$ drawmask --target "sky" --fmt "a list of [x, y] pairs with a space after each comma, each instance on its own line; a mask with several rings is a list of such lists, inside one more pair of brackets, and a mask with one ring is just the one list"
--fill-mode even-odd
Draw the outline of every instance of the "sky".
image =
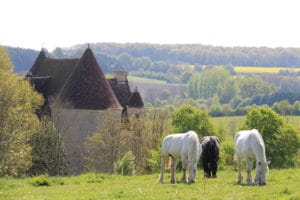
[[197, 44], [232, 47], [236, 46], [259, 47], [264, 46], [273, 48], [278, 47], [295, 47], [300, 48], [300, 0], [294, 0], [83, 0], [1, 0], [0, 19], [0, 45], [27, 48], [39, 50], [45, 48], [51, 51], [56, 47], [70, 47], [77, 44], [104, 42], [127, 43], [183, 44]]

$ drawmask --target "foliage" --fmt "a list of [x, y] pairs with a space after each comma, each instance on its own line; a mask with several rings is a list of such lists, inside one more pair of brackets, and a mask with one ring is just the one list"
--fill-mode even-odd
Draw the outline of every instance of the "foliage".
[[138, 117], [134, 116], [129, 118], [129, 126], [125, 127], [120, 124], [116, 121], [116, 117], [110, 116], [106, 117], [99, 126], [100, 132], [94, 134], [89, 137], [85, 144], [85, 152], [84, 154], [86, 171], [109, 172], [113, 172], [113, 165], [124, 156], [126, 152], [132, 152], [135, 158], [135, 170], [137, 174], [147, 173], [152, 170], [152, 163], [147, 161], [151, 158], [150, 152], [157, 149], [161, 142], [161, 138], [165, 135], [169, 128], [168, 121], [168, 114], [167, 110], [160, 109], [146, 110], [145, 113], [140, 113]]
[[114, 164], [114, 170], [117, 174], [126, 175], [134, 175], [135, 173], [135, 157], [131, 151], [127, 151], [124, 156], [118, 161]]
[[214, 132], [213, 126], [207, 113], [207, 112], [204, 111], [190, 105], [183, 105], [177, 109], [172, 113], [171, 120], [172, 127], [174, 132], [181, 133], [191, 130], [195, 131], [199, 136], [214, 135], [215, 135], [215, 130]]
[[50, 182], [48, 176], [46, 175], [42, 175], [34, 177], [31, 181], [30, 179], [30, 183], [34, 186], [50, 186]]
[[160, 149], [161, 151], [160, 147], [159, 150], [154, 150], [154, 149], [149, 151], [149, 155], [150, 155], [147, 161], [148, 165], [148, 172], [152, 173], [159, 172], [159, 171], [161, 167], [161, 156]]
[[298, 144], [297, 132], [291, 127], [284, 124], [282, 118], [273, 110], [267, 106], [252, 106], [249, 110], [246, 116], [246, 120], [244, 128], [249, 129], [256, 128], [262, 135], [264, 139], [266, 147], [266, 152], [268, 159], [271, 159], [272, 165], [274, 167], [287, 167], [294, 166], [296, 162], [296, 159]]
[[42, 96], [35, 92], [26, 79], [20, 78], [14, 74], [12, 66], [4, 49], [0, 46], [0, 125], [0, 176], [8, 175], [17, 176], [24, 174], [31, 167], [31, 148], [28, 142], [29, 138], [35, 131], [38, 124], [38, 119], [35, 113], [36, 111], [41, 105], [43, 101]]
[[231, 77], [230, 73], [222, 67], [214, 67], [216, 68], [209, 69], [204, 71], [200, 73], [195, 73], [190, 79], [188, 84], [189, 94], [192, 97], [196, 99], [197, 98], [201, 98], [206, 99], [212, 97], [216, 94], [218, 93], [218, 88], [222, 85], [223, 85], [225, 81]]
[[262, 80], [261, 78], [257, 77], [238, 77], [237, 80], [238, 85], [240, 90], [240, 94], [242, 98], [250, 98], [257, 95], [266, 95], [270, 94], [275, 91], [275, 89], [274, 85]]
[[98, 131], [90, 136], [85, 143], [84, 153], [85, 165], [86, 171], [113, 173], [113, 166], [114, 162], [118, 159], [120, 149], [121, 137], [121, 125], [118, 117], [114, 115], [114, 113], [109, 112], [100, 122]]
[[35, 133], [31, 136], [30, 140], [30, 144], [32, 148], [32, 165], [28, 173], [31, 175], [38, 175], [42, 174], [55, 175], [65, 175], [67, 172], [67, 167], [66, 156], [64, 150], [64, 146], [62, 138], [60, 134], [56, 128], [55, 128], [53, 123], [47, 118], [42, 119], [38, 128]]
[[220, 145], [220, 158], [219, 163], [220, 169], [224, 168], [226, 166], [233, 166], [234, 164], [234, 145], [233, 140], [224, 140], [226, 141], [222, 141]]

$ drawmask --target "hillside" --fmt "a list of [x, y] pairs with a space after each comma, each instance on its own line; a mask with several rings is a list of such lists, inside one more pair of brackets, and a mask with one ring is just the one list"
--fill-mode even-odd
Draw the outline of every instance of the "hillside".
[[[115, 69], [124, 69], [128, 71], [137, 73], [138, 70], [143, 70], [145, 75], [150, 76], [149, 71], [153, 73], [150, 75], [158, 79], [168, 80], [162, 73], [167, 73], [176, 74], [180, 73], [180, 68], [190, 65], [197, 69], [203, 65], [220, 65], [243, 66], [287, 67], [300, 67], [300, 48], [278, 48], [256, 47], [221, 47], [209, 46], [198, 44], [166, 45], [139, 43], [128, 43], [124, 44], [116, 43], [98, 43], [90, 45], [105, 73], [111, 72]], [[6, 47], [15, 66], [15, 72], [20, 73], [26, 71], [31, 67], [39, 51], [34, 50], [10, 47]], [[81, 44], [68, 48], [57, 48], [52, 52], [48, 52], [55, 57], [77, 57], [82, 55], [83, 50], [89, 45], [85, 44]], [[183, 71], [189, 71], [185, 67]], [[176, 71], [172, 70], [176, 66]]]

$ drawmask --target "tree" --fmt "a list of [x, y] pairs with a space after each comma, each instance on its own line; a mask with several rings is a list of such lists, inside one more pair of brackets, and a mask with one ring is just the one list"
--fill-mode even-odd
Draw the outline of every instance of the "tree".
[[92, 171], [109, 173], [113, 172], [114, 163], [119, 159], [119, 155], [121, 146], [121, 139], [121, 126], [120, 122], [121, 122], [120, 118], [113, 113], [107, 113], [103, 118], [99, 124], [98, 131], [89, 136], [86, 141], [84, 147], [84, 155], [85, 167], [86, 171]]
[[53, 55], [57, 58], [64, 58], [65, 56], [63, 52], [63, 49], [59, 47], [56, 47], [53, 51]]
[[0, 46], [0, 122], [0, 176], [6, 175], [19, 176], [26, 173], [26, 172], [31, 166], [31, 148], [28, 143], [29, 139], [36, 129], [38, 125], [39, 121], [35, 113], [42, 104], [43, 100], [42, 96], [35, 92], [28, 81], [28, 80], [19, 77], [13, 73], [13, 67], [9, 60], [8, 56], [3, 48]]
[[192, 76], [188, 84], [189, 91], [189, 95], [194, 98], [200, 98], [207, 99], [218, 93], [218, 88], [222, 85], [223, 85], [225, 81], [231, 77], [231, 76], [228, 71], [221, 67], [214, 67], [214, 68], [206, 70], [200, 73], [196, 73], [196, 74]]
[[298, 143], [297, 132], [291, 127], [284, 124], [282, 119], [279, 114], [278, 114], [268, 106], [252, 106], [248, 111], [246, 116], [246, 120], [244, 128], [249, 129], [255, 128], [261, 133], [265, 143], [266, 149], [266, 154], [268, 159], [271, 159], [272, 166], [277, 167], [290, 167], [295, 165], [296, 161]]
[[228, 78], [224, 83], [219, 85], [218, 90], [218, 94], [220, 98], [220, 102], [223, 104], [225, 103], [229, 103], [232, 99], [236, 97], [239, 92], [238, 86], [233, 78]]
[[118, 117], [108, 114], [101, 122], [98, 132], [90, 136], [85, 143], [84, 155], [85, 161], [85, 166], [87, 171], [113, 172], [114, 165], [124, 157], [126, 152], [132, 152], [135, 160], [135, 170], [137, 174], [140, 174], [151, 171], [156, 163], [149, 162], [152, 155], [154, 155], [152, 151], [157, 151], [161, 142], [161, 138], [168, 132], [168, 111], [161, 109], [152, 109], [154, 110], [149, 110], [138, 117], [132, 115], [129, 119], [129, 126], [124, 129], [118, 121]]
[[288, 100], [282, 100], [284, 101], [277, 102], [273, 104], [272, 108], [278, 113], [284, 115], [288, 115], [292, 114], [292, 106], [289, 102]]
[[240, 89], [240, 93], [242, 98], [251, 98], [257, 95], [266, 95], [270, 94], [275, 91], [275, 89], [274, 85], [264, 81], [261, 79], [257, 77], [239, 77], [237, 80], [238, 85]]
[[208, 115], [205, 111], [198, 109], [195, 107], [188, 105], [184, 105], [174, 111], [171, 117], [171, 124], [174, 132], [181, 133], [191, 130], [195, 131], [199, 136], [214, 135], [215, 133], [212, 123], [211, 123]]
[[29, 171], [29, 175], [35, 175], [46, 174], [54, 176], [55, 175], [65, 175], [67, 172], [67, 164], [66, 157], [64, 149], [64, 144], [61, 136], [57, 129], [55, 128], [53, 123], [46, 118], [42, 118], [38, 128], [34, 134], [30, 137], [30, 142], [32, 149], [32, 165]]

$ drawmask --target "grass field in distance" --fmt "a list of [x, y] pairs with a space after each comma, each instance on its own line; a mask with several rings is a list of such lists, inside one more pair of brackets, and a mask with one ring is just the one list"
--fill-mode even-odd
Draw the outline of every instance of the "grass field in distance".
[[275, 67], [263, 67], [245, 66], [234, 66], [234, 69], [236, 73], [270, 73], [275, 74], [280, 72], [280, 70], [288, 70], [290, 72], [299, 72], [300, 70], [300, 68], [293, 68]]

